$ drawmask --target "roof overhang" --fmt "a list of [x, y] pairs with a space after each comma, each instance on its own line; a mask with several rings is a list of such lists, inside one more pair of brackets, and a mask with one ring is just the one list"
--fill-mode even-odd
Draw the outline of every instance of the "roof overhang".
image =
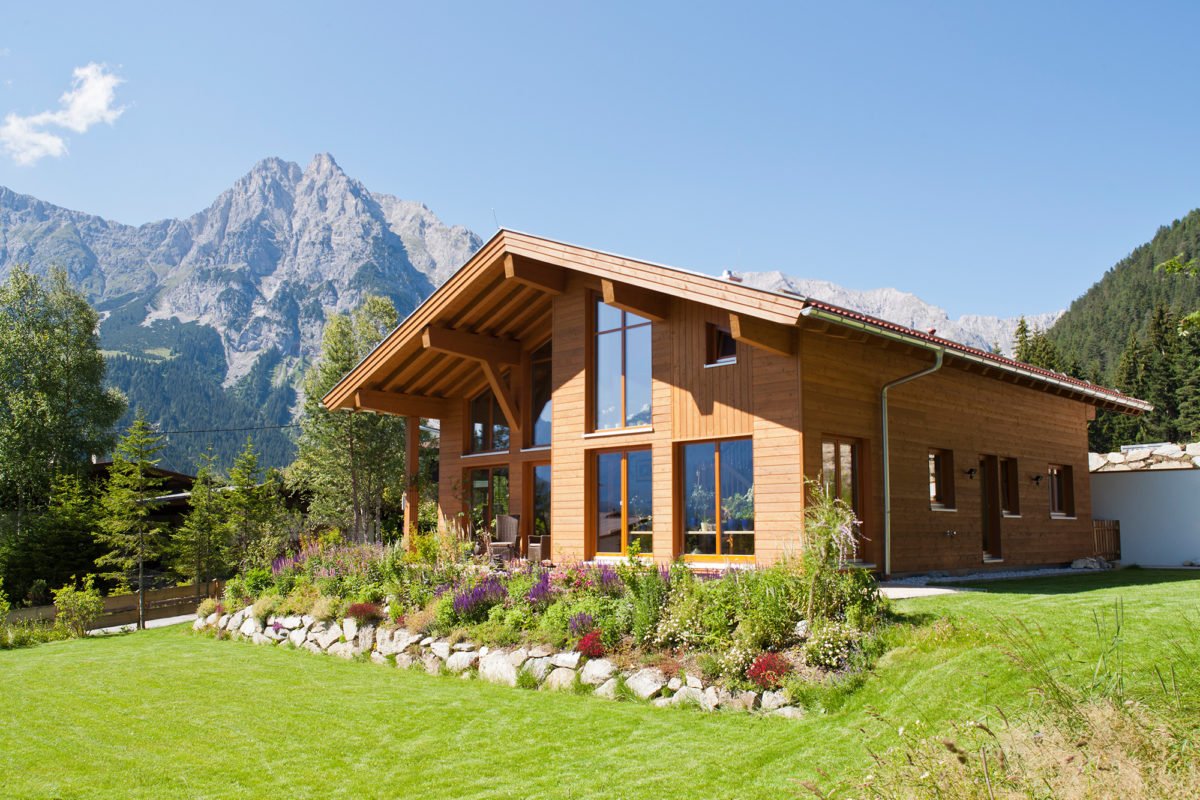
[[322, 402], [330, 410], [357, 410], [437, 418], [449, 399], [468, 397], [489, 385], [515, 429], [520, 419], [503, 372], [519, 361], [524, 348], [539, 345], [548, 330], [552, 297], [565, 291], [571, 271], [598, 278], [606, 302], [661, 320], [673, 296], [727, 310], [735, 339], [782, 354], [795, 353], [795, 331], [816, 321], [923, 349], [943, 351], [949, 364], [1123, 413], [1140, 414], [1153, 410], [1149, 403], [1103, 387], [793, 293], [762, 290], [706, 274], [648, 262], [502, 229], [327, 393]]

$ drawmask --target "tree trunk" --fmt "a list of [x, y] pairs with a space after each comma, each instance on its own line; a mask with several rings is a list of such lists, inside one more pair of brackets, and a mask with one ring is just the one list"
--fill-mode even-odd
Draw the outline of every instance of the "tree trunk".
[[144, 581], [144, 533], [139, 533], [138, 562], [138, 619], [137, 630], [145, 630], [145, 609], [144, 596], [145, 592]]

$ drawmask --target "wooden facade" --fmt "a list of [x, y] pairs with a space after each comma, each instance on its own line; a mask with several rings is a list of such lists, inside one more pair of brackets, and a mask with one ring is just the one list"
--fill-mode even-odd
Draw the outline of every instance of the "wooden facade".
[[[497, 511], [520, 515], [523, 537], [535, 533], [534, 504], [549, 475], [549, 554], [557, 562], [625, 553], [634, 541], [661, 563], [682, 557], [700, 564], [770, 563], [802, 546], [805, 479], [826, 479], [854, 505], [861, 519], [863, 565], [892, 573], [1060, 563], [1092, 552], [1086, 425], [1097, 406], [1138, 414], [1149, 406], [1115, 392], [802, 297], [756, 290], [727, 281], [502, 230], [325, 397], [327, 408], [437, 418], [441, 427], [439, 502], [444, 525], [479, 526]], [[885, 384], [935, 365], [941, 369], [890, 390], [888, 450], [891, 484], [891, 536], [886, 536], [881, 391]], [[549, 342], [552, 352], [548, 377], [535, 387], [533, 354]], [[534, 420], [537, 390], [552, 398], [549, 420]], [[608, 401], [619, 394], [620, 426], [598, 425], [601, 416], [617, 413]], [[1052, 469], [1059, 486], [1052, 510]], [[934, 454], [939, 476], [931, 496]]]

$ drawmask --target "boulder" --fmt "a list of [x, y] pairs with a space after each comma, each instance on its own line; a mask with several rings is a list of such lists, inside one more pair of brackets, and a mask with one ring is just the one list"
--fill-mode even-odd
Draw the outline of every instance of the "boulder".
[[530, 657], [535, 658], [541, 658], [549, 656], [555, 652], [554, 649], [547, 645], [539, 644], [532, 648], [529, 653]]
[[673, 705], [674, 696], [665, 696], [663, 697], [658, 697], [651, 702], [653, 706], [661, 708]]
[[787, 705], [788, 700], [786, 692], [781, 689], [776, 691], [767, 691], [762, 694], [761, 699], [761, 706], [763, 710], [768, 712], [776, 710]]
[[204, 619], [204, 626], [215, 626], [220, 616], [215, 612]]
[[420, 641], [420, 646], [425, 647], [430, 646], [434, 642], [434, 638], [429, 636], [424, 636]]
[[529, 651], [525, 648], [519, 648], [506, 655], [512, 665], [518, 668], [528, 660], [529, 656]]
[[667, 684], [667, 689], [671, 692], [677, 692], [683, 687], [683, 681], [677, 676], [670, 678]]
[[275, 641], [262, 633], [254, 632], [251, 637], [252, 641], [255, 645], [271, 645], [275, 644]]
[[771, 712], [772, 716], [782, 717], [788, 719], [802, 719], [805, 715], [804, 709], [794, 706], [786, 706], [777, 709]]
[[808, 638], [810, 631], [810, 625], [808, 620], [799, 620], [794, 627], [794, 634], [797, 639], [801, 640], [805, 640]]
[[289, 631], [304, 627], [303, 619], [297, 615], [288, 615], [280, 619], [281, 625]]
[[1156, 448], [1152, 451], [1152, 455], [1157, 457], [1174, 458], [1178, 458], [1184, 454], [1184, 449], [1175, 444], [1167, 443]]
[[479, 648], [478, 652], [481, 658], [487, 655], [492, 650], [486, 645]]
[[406, 653], [400, 653], [395, 656], [395, 664], [397, 668], [404, 669], [411, 668], [417, 661], [415, 657]]
[[355, 637], [355, 648], [357, 652], [370, 652], [373, 648], [375, 637], [375, 630], [374, 626], [364, 626], [359, 629], [357, 637]]
[[250, 617], [243, 620], [242, 625], [238, 628], [238, 632], [245, 637], [252, 637], [256, 634], [261, 633], [261, 630], [257, 622], [254, 618]]
[[323, 651], [329, 649], [332, 645], [341, 641], [343, 634], [341, 627], [336, 622], [323, 633], [319, 635], [316, 641]]
[[382, 653], [387, 649], [397, 631], [382, 626], [378, 626], [375, 630], [374, 648]]
[[452, 650], [459, 652], [468, 652], [476, 649], [474, 643], [467, 641], [457, 643], [452, 646]]
[[556, 667], [561, 668], [574, 669], [578, 667], [582, 654], [577, 651], [566, 651], [555, 654], [551, 658], [551, 663]]
[[264, 629], [263, 635], [270, 639], [276, 643], [280, 642], [287, 638], [287, 631], [282, 626], [276, 627], [274, 624]]
[[721, 705], [724, 708], [735, 711], [748, 711], [752, 710], [756, 707], [758, 700], [758, 693], [748, 690], [729, 694], [728, 698], [723, 698]]
[[479, 661], [479, 677], [488, 682], [512, 686], [517, 686], [517, 668], [509, 658], [509, 654], [501, 652], [490, 652]]
[[370, 655], [370, 660], [374, 663], [382, 665], [388, 665], [388, 657], [377, 651], [372, 651]]
[[453, 653], [447, 660], [446, 663], [447, 668], [452, 672], [457, 674], [465, 671], [469, 669], [477, 663], [479, 659], [478, 653], [461, 651]]
[[719, 708], [728, 697], [729, 693], [724, 690], [719, 690], [714, 686], [709, 686], [704, 691], [704, 703], [707, 709], [714, 709]]
[[194, 631], [199, 631], [205, 628], [206, 624], [205, 620], [201, 618], [198, 618], [194, 620], [192, 627]]
[[696, 689], [698, 690], [703, 689], [703, 684], [699, 677], [691, 675], [685, 675], [685, 683], [688, 688]]
[[336, 656], [348, 660], [352, 659], [355, 655], [353, 644], [350, 642], [338, 642], [329, 646], [327, 650], [327, 654]]
[[288, 639], [291, 644], [296, 647], [300, 647], [305, 643], [306, 637], [306, 633], [303, 628], [299, 628], [292, 631], [288, 634]]
[[601, 685], [610, 679], [616, 671], [616, 664], [606, 659], [601, 658], [587, 661], [580, 672], [580, 678], [583, 683], [594, 686]]
[[450, 654], [450, 646], [448, 642], [444, 641], [435, 641], [429, 645], [429, 649], [438, 657], [444, 660], [449, 658]]
[[422, 659], [422, 663], [427, 673], [431, 675], [440, 675], [444, 662], [434, 654], [430, 653], [425, 655]]
[[357, 620], [353, 618], [347, 618], [343, 620], [342, 625], [343, 634], [348, 642], [355, 639], [357, 635], [359, 627], [359, 624]]
[[1105, 569], [1109, 566], [1104, 559], [1099, 557], [1086, 557], [1073, 560], [1071, 564], [1071, 569], [1090, 570], [1100, 570]]
[[301, 622], [303, 627], [308, 628], [312, 626], [316, 622], [315, 618], [310, 615], [301, 615]]
[[539, 683], [544, 681], [552, 668], [550, 657], [541, 657], [528, 659], [523, 666], [523, 669], [533, 674]]
[[610, 678], [595, 690], [594, 695], [600, 697], [607, 699], [616, 699], [617, 678]]
[[1109, 464], [1123, 464], [1126, 460], [1125, 454], [1121, 452], [1112, 452], [1103, 457]]
[[303, 648], [313, 653], [322, 654], [323, 652], [319, 646], [315, 642], [311, 641], [306, 641], [303, 646]]
[[1195, 457], [1200, 456], [1200, 442], [1195, 443], [1191, 443], [1186, 446], [1185, 451], [1186, 456], [1191, 457]]
[[1097, 471], [1108, 463], [1108, 459], [1103, 455], [1095, 453], [1089, 453], [1089, 471]]
[[576, 672], [570, 668], [560, 667], [554, 669], [546, 679], [543, 688], [553, 691], [560, 691], [569, 690], [573, 688]]
[[685, 686], [669, 698], [669, 704], [673, 706], [694, 705], [706, 710], [712, 710], [705, 692], [690, 686]]
[[1150, 457], [1151, 453], [1151, 449], [1145, 448], [1131, 451], [1125, 454], [1126, 463], [1131, 463], [1143, 461]]
[[660, 669], [654, 668], [643, 668], [632, 675], [627, 679], [626, 684], [635, 695], [645, 700], [651, 699], [661, 693], [666, 684], [666, 677]]
[[217, 625], [218, 629], [226, 629], [232, 616], [233, 615], [227, 614], [222, 614], [218, 620]]
[[239, 630], [247, 615], [247, 611], [244, 609], [233, 614], [229, 622], [229, 630]]

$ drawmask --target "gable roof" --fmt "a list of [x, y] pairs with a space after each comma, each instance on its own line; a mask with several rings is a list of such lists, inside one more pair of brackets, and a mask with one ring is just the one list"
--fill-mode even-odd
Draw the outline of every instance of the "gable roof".
[[757, 289], [710, 275], [634, 259], [502, 228], [465, 264], [419, 306], [322, 399], [327, 408], [348, 410], [360, 407], [359, 392], [397, 391], [434, 400], [461, 395], [460, 390], [471, 381], [480, 382], [469, 364], [437, 364], [423, 356], [422, 335], [432, 325], [519, 341], [549, 318], [549, 295], [529, 283], [507, 279], [505, 261], [511, 257], [593, 276], [667, 296], [676, 296], [748, 317], [790, 327], [804, 326], [811, 319], [859, 330], [869, 335], [898, 340], [919, 348], [944, 351], [947, 362], [998, 377], [1124, 413], [1139, 414], [1152, 410], [1152, 404], [1094, 384], [795, 293]]

